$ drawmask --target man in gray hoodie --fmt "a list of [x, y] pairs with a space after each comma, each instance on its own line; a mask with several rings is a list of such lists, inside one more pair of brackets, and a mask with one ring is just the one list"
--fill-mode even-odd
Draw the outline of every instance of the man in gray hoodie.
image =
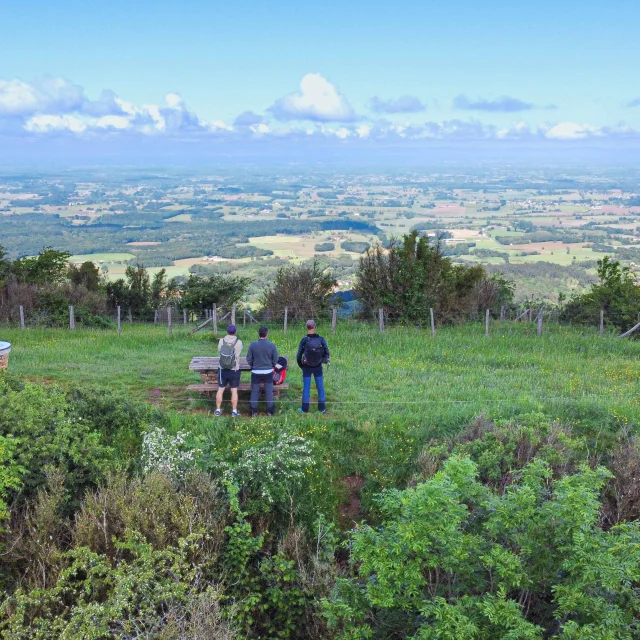
[[260, 392], [260, 385], [264, 385], [267, 408], [269, 415], [274, 415], [275, 410], [274, 406], [273, 383], [273, 370], [278, 360], [278, 352], [275, 345], [267, 339], [268, 335], [268, 328], [263, 326], [258, 331], [259, 340], [255, 341], [250, 344], [247, 356], [247, 362], [251, 368], [251, 384], [250, 407], [252, 417], [257, 416], [258, 406], [258, 400]]

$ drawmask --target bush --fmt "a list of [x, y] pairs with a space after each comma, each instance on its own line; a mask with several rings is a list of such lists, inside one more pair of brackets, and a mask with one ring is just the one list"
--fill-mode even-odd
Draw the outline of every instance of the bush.
[[640, 307], [640, 286], [636, 285], [634, 276], [628, 267], [622, 267], [620, 263], [607, 256], [598, 261], [598, 275], [600, 282], [592, 285], [589, 292], [575, 297], [570, 300], [562, 311], [561, 319], [577, 323], [595, 326], [599, 323], [600, 311], [604, 310], [605, 321], [622, 332], [637, 324], [637, 314]]
[[314, 245], [314, 251], [319, 252], [326, 252], [333, 251], [335, 248], [335, 243], [331, 242], [326, 242], [322, 243], [319, 243]]
[[365, 253], [369, 249], [370, 245], [365, 242], [344, 241], [341, 243], [341, 247], [344, 251], [358, 253]]
[[314, 259], [309, 263], [305, 263], [299, 266], [291, 265], [280, 268], [277, 273], [274, 281], [264, 292], [261, 298], [261, 304], [268, 315], [273, 318], [282, 318], [284, 314], [284, 308], [288, 307], [289, 320], [302, 320], [316, 316], [328, 309], [331, 303], [331, 298], [337, 282], [331, 273], [320, 268], [318, 261]]
[[366, 317], [376, 316], [379, 308], [383, 307], [390, 319], [426, 325], [430, 320], [430, 308], [434, 309], [437, 322], [459, 321], [470, 313], [509, 302], [513, 295], [513, 284], [499, 276], [488, 276], [481, 265], [470, 266], [455, 264], [444, 255], [440, 241], [430, 245], [430, 239], [414, 231], [404, 237], [402, 243], [392, 241], [386, 251], [379, 245], [369, 250], [360, 262], [356, 276], [355, 291], [363, 306], [363, 312]]
[[389, 491], [380, 498], [384, 521], [378, 529], [366, 525], [351, 533], [352, 578], [338, 580], [334, 595], [325, 601], [327, 619], [339, 638], [399, 637], [442, 638], [633, 638], [640, 609], [637, 597], [640, 527], [635, 523], [604, 531], [598, 526], [599, 494], [609, 474], [605, 469], [581, 467], [577, 473], [554, 481], [548, 464], [535, 460], [525, 467], [503, 494], [496, 494], [477, 481], [478, 467], [468, 458], [452, 457], [427, 481], [405, 491]]

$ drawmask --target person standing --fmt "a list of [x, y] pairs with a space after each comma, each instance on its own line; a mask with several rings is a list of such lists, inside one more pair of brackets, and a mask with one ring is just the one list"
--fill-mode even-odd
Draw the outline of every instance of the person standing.
[[216, 394], [216, 406], [215, 415], [219, 417], [222, 413], [221, 407], [225, 390], [228, 384], [231, 390], [232, 417], [240, 415], [237, 410], [238, 404], [238, 389], [240, 381], [240, 355], [242, 351], [243, 345], [236, 335], [237, 330], [235, 325], [231, 324], [227, 326], [227, 335], [219, 340], [218, 348], [219, 358], [218, 381], [218, 390]]
[[261, 326], [258, 332], [259, 339], [251, 343], [247, 355], [247, 361], [251, 369], [251, 382], [250, 409], [252, 418], [257, 415], [259, 394], [261, 385], [264, 385], [266, 403], [269, 415], [274, 415], [273, 370], [278, 361], [278, 352], [276, 346], [268, 340], [268, 327]]
[[326, 413], [326, 395], [323, 382], [323, 364], [329, 363], [330, 353], [326, 340], [316, 333], [316, 322], [310, 318], [306, 323], [307, 335], [301, 339], [297, 354], [297, 362], [303, 373], [303, 382], [302, 405], [298, 412], [305, 413], [309, 412], [311, 384], [311, 376], [314, 378], [318, 395], [318, 408], [321, 413]]

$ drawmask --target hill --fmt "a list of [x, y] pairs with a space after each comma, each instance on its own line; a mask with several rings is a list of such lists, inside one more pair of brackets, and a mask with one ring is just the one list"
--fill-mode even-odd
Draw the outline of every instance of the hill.
[[[94, 620], [93, 638], [129, 637], [135, 624], [152, 638], [160, 627], [173, 639], [205, 628], [208, 637], [232, 637], [234, 630], [248, 637], [349, 638], [350, 619], [387, 617], [400, 637], [437, 624], [435, 614], [405, 617], [395, 605], [398, 595], [383, 604], [372, 591], [356, 602], [349, 593], [371, 579], [417, 556], [459, 581], [452, 603], [475, 590], [479, 611], [498, 594], [499, 585], [478, 584], [443, 557], [449, 541], [486, 520], [488, 500], [527, 519], [520, 485], [541, 472], [548, 487], [537, 497], [540, 516], [568, 507], [562, 482], [581, 486], [576, 495], [602, 506], [603, 521], [574, 506], [568, 511], [587, 539], [597, 539], [608, 571], [624, 571], [614, 549], [629, 544], [631, 533], [609, 527], [640, 516], [639, 502], [616, 502], [616, 485], [603, 471], [591, 478], [581, 466], [586, 461], [593, 474], [599, 462], [620, 473], [630, 496], [640, 491], [627, 474], [640, 467], [640, 450], [630, 434], [640, 419], [638, 392], [640, 343], [550, 324], [538, 338], [533, 324], [493, 323], [489, 339], [480, 323], [440, 329], [435, 336], [412, 328], [391, 327], [381, 334], [374, 325], [340, 321], [336, 335], [320, 326], [332, 349], [332, 366], [325, 372], [329, 414], [298, 415], [301, 378], [295, 364], [288, 377], [291, 387], [278, 406], [275, 418], [213, 418], [210, 403], [188, 395], [184, 388], [197, 379], [187, 368], [191, 357], [215, 352], [215, 337], [205, 331], [192, 336], [179, 325], [169, 337], [165, 327], [125, 325], [121, 337], [112, 331], [4, 330], [1, 337], [13, 343], [9, 373], [0, 379], [0, 426], [5, 458], [5, 494], [9, 511], [1, 543], [7, 551], [3, 581], [8, 596], [0, 612], [1, 637], [32, 637], [35, 628], [46, 629], [41, 637], [88, 638], [88, 620]], [[542, 564], [581, 550], [542, 519], [534, 532], [520, 532], [519, 544], [542, 544], [542, 531], [547, 531], [545, 559], [517, 550], [506, 523], [499, 524], [507, 539], [489, 538], [484, 524], [475, 534], [474, 544], [513, 554], [530, 583], [531, 607], [489, 620], [468, 609], [464, 614], [498, 638], [513, 621], [547, 630], [548, 637], [561, 637], [553, 617], [562, 605], [550, 587], [570, 588], [585, 577], [575, 566], [563, 577], [545, 579]], [[392, 565], [348, 565], [339, 541], [352, 540], [353, 560], [390, 552], [405, 534], [403, 521], [422, 527], [419, 540], [434, 535], [434, 548], [402, 552]], [[611, 579], [606, 587], [619, 610], [618, 629], [633, 612], [624, 584]], [[275, 326], [270, 334], [282, 353], [293, 356], [302, 330], [292, 327], [286, 335]], [[430, 580], [419, 579], [420, 598], [406, 602], [409, 611], [431, 601]], [[395, 509], [422, 499], [431, 494], [435, 503], [400, 518]], [[570, 618], [586, 625], [590, 616], [576, 603]], [[446, 515], [448, 531], [433, 532], [439, 511]], [[507, 603], [518, 602], [515, 585], [501, 595]], [[453, 491], [451, 482], [467, 482], [466, 497]], [[591, 594], [606, 588], [591, 575]], [[248, 328], [239, 333], [246, 344], [256, 331]], [[469, 563], [476, 563], [483, 552], [478, 547]], [[465, 512], [471, 520], [452, 525]]]

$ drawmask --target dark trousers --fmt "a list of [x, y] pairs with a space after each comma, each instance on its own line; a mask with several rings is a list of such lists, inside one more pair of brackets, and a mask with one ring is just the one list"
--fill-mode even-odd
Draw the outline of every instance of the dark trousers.
[[251, 373], [251, 383], [250, 406], [251, 413], [256, 413], [258, 409], [258, 401], [260, 393], [260, 389], [261, 385], [264, 385], [265, 397], [267, 406], [267, 410], [270, 415], [274, 414], [273, 373], [263, 374], [257, 374]]

